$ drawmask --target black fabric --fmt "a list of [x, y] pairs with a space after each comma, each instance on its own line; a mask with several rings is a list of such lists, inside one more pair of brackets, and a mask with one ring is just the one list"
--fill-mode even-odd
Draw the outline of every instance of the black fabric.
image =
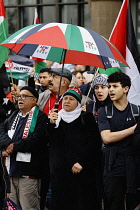
[[[135, 194], [128, 193], [126, 194], [126, 177], [118, 176], [108, 176], [104, 177], [104, 190], [105, 194], [104, 195], [104, 199], [105, 205], [107, 210], [134, 210], [140, 203], [140, 191], [136, 191], [138, 192]], [[126, 200], [126, 207], [125, 209], [124, 203], [124, 199], [127, 199]], [[126, 196], [126, 198], [125, 198], [125, 194]]]
[[94, 96], [96, 100], [97, 101], [92, 101], [87, 104], [86, 107], [86, 111], [88, 112], [92, 112], [95, 117], [95, 118], [98, 123], [98, 112], [100, 108], [100, 107], [104, 107], [110, 104], [112, 104], [112, 100], [111, 102], [110, 98], [108, 94], [107, 98], [103, 101], [102, 102], [98, 101], [98, 100], [95, 94], [94, 92]]
[[23, 86], [25, 87], [22, 87], [20, 91], [25, 90], [27, 90], [32, 93], [34, 97], [38, 99], [39, 95], [37, 91], [32, 87], [28, 86]]
[[125, 194], [126, 190], [125, 177], [113, 176], [106, 176], [108, 177], [104, 177], [104, 197], [105, 205], [107, 209], [108, 210], [125, 210], [124, 202]]
[[[22, 139], [24, 127], [25, 127], [25, 121], [22, 125], [19, 130], [17, 139], [14, 143], [14, 152], [31, 152], [31, 162], [29, 163], [25, 162], [21, 162], [19, 167], [20, 173], [21, 175], [30, 176], [40, 177], [47, 166], [49, 164], [47, 163], [48, 159], [46, 157], [45, 161], [45, 165], [44, 163], [44, 159], [46, 156], [46, 154], [44, 154], [44, 149], [48, 147], [47, 146], [48, 140], [46, 136], [46, 126], [45, 126], [48, 120], [48, 118], [43, 112], [39, 111], [37, 121], [34, 132], [29, 136], [25, 139]], [[18, 110], [17, 110], [7, 119], [6, 119], [4, 123], [0, 124], [0, 145], [2, 149], [6, 149], [6, 148], [12, 141], [9, 137], [7, 131], [10, 129], [13, 122], [18, 112]]]
[[[66, 123], [61, 120], [58, 128], [54, 128], [54, 125], [50, 125], [51, 138], [50, 145], [50, 163], [51, 179], [52, 199], [52, 203], [51, 210], [83, 210], [87, 209], [90, 210], [94, 208], [96, 210], [98, 209], [97, 204], [97, 196], [95, 182], [95, 169], [97, 154], [100, 148], [99, 144], [100, 138], [97, 125], [93, 116], [91, 113], [83, 114], [83, 122], [81, 116], [74, 121], [70, 123]], [[83, 170], [78, 174], [72, 174], [72, 166], [77, 162], [83, 166]]]
[[[105, 159], [104, 174], [104, 176], [125, 176], [126, 172], [126, 158], [127, 150], [131, 144], [131, 142], [133, 137], [132, 135], [120, 141], [113, 143], [112, 143], [105, 145], [104, 155]], [[108, 120], [106, 116], [105, 108], [104, 107], [100, 108], [99, 115], [98, 120], [99, 118], [99, 128], [100, 132], [104, 130], [111, 130], [111, 132], [114, 132], [123, 130], [135, 125], [135, 118], [134, 120], [131, 110], [130, 105], [129, 103], [125, 109], [125, 110], [122, 111], [118, 110], [113, 104], [113, 115], [110, 121], [110, 123]]]
[[[10, 182], [6, 168], [4, 164], [4, 160], [1, 154], [1, 150], [0, 153], [0, 207], [2, 206], [4, 197], [6, 196], [6, 193], [10, 193]], [[0, 209], [2, 209], [1, 207]]]

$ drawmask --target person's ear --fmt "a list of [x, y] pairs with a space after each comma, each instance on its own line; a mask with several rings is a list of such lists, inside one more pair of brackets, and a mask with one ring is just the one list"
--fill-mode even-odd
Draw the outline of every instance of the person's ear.
[[129, 89], [129, 87], [127, 86], [125, 87], [124, 88], [124, 93], [128, 93]]

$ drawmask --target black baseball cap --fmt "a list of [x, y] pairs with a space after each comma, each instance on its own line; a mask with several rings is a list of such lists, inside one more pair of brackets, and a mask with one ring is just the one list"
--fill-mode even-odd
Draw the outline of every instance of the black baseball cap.
[[51, 68], [49, 72], [52, 73], [54, 73], [58, 75], [66, 78], [71, 82], [72, 78], [72, 74], [68, 69], [64, 68], [62, 73], [62, 68]]

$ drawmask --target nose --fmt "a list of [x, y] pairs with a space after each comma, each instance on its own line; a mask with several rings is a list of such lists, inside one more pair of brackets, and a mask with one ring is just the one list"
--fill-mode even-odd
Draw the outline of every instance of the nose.
[[102, 88], [100, 86], [97, 91], [100, 92], [102, 91]]
[[48, 79], [50, 80], [48, 81], [52, 81], [53, 79], [54, 78], [50, 75]]

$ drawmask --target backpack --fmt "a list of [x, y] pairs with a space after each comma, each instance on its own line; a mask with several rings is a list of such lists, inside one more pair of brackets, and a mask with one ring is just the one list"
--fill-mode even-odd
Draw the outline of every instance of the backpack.
[[[130, 103], [130, 104], [132, 115], [136, 123], [137, 123], [139, 115], [140, 115], [140, 106]], [[113, 115], [113, 104], [109, 104], [111, 105], [105, 106], [105, 110], [106, 114], [108, 120], [110, 121]]]

